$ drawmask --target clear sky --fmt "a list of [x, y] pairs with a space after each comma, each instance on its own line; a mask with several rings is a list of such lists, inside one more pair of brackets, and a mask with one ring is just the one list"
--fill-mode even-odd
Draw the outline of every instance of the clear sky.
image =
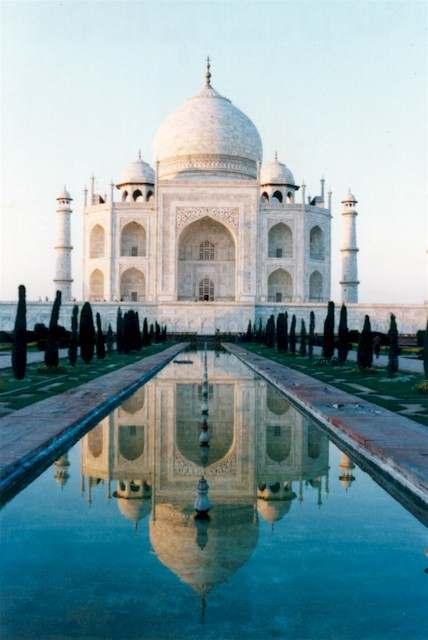
[[152, 161], [152, 138], [163, 118], [199, 89], [203, 79], [205, 55], [212, 57], [213, 86], [245, 112], [256, 123], [264, 143], [264, 158], [272, 158], [275, 149], [293, 172], [299, 185], [304, 177], [310, 194], [317, 195], [321, 174], [333, 191], [332, 296], [339, 300], [340, 258], [340, 200], [350, 186], [358, 199], [358, 225], [360, 302], [421, 302], [428, 298], [426, 262], [428, 216], [427, 47], [427, 2], [363, 1], [219, 2], [43, 1], [26, 2], [2, 0], [2, 53], [1, 57], [2, 121], [0, 251], [0, 299], [15, 299], [17, 284], [26, 283], [30, 300], [53, 293], [56, 195], [65, 183], [73, 196], [73, 254], [74, 296], [81, 295], [82, 191], [93, 171], [100, 192], [142, 148], [143, 158]]

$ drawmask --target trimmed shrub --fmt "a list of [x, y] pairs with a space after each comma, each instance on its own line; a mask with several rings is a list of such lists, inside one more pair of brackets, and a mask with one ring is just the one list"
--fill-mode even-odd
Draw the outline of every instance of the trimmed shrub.
[[44, 360], [46, 367], [58, 367], [59, 363], [58, 340], [58, 324], [61, 301], [61, 292], [57, 291], [52, 308], [47, 341]]
[[296, 331], [296, 316], [293, 314], [291, 322], [290, 328], [289, 345], [290, 351], [294, 356], [296, 353], [296, 346], [297, 342]]
[[154, 339], [156, 343], [160, 342], [160, 326], [156, 320], [155, 325], [155, 332]]
[[244, 338], [245, 342], [251, 342], [252, 340], [252, 326], [251, 319], [250, 319], [247, 326], [247, 330]]
[[113, 352], [114, 344], [114, 336], [112, 328], [110, 323], [109, 322], [108, 329], [106, 335], [106, 339], [107, 353], [110, 353], [109, 354]]
[[71, 336], [68, 351], [68, 359], [71, 366], [75, 366], [77, 360], [78, 348], [78, 305], [74, 305], [72, 310], [71, 327]]
[[388, 363], [387, 368], [389, 375], [393, 376], [394, 374], [398, 372], [399, 364], [399, 352], [398, 331], [396, 322], [396, 318], [394, 314], [390, 314], [390, 324], [388, 334], [389, 341], [388, 354]]
[[123, 317], [121, 308], [119, 307], [117, 311], [116, 328], [116, 347], [119, 354], [123, 352]]
[[284, 331], [284, 347], [283, 351], [288, 353], [289, 347], [289, 341], [288, 322], [288, 314], [289, 313], [285, 312]]
[[306, 356], [307, 352], [307, 333], [305, 323], [305, 322], [302, 318], [301, 322], [300, 337], [300, 341], [299, 354], [302, 356]]
[[323, 343], [323, 357], [330, 361], [334, 354], [334, 341], [335, 307], [334, 302], [330, 301], [329, 300], [327, 314], [326, 318], [324, 322]]
[[365, 314], [365, 318], [362, 333], [361, 331], [360, 340], [358, 346], [357, 360], [359, 368], [371, 368], [373, 361], [373, 347], [372, 334], [369, 316]]
[[98, 359], [104, 359], [106, 351], [105, 350], [105, 344], [104, 335], [102, 329], [101, 318], [99, 313], [96, 313], [96, 355]]
[[266, 325], [265, 340], [265, 345], [270, 348], [273, 348], [275, 344], [275, 322], [274, 317], [275, 316], [271, 315], [268, 320]]
[[346, 362], [349, 350], [349, 340], [347, 320], [347, 309], [345, 305], [346, 304], [342, 304], [340, 312], [340, 316], [338, 334], [338, 360], [340, 364], [344, 364]]
[[82, 308], [80, 316], [79, 336], [80, 350], [80, 354], [83, 361], [88, 365], [92, 360], [94, 355], [96, 335], [93, 319], [93, 314], [91, 306], [89, 302], [85, 302]]
[[19, 380], [24, 379], [26, 371], [27, 357], [27, 346], [26, 311], [26, 290], [24, 285], [19, 285], [18, 290], [18, 302], [15, 320], [11, 361], [14, 377]]
[[309, 359], [313, 357], [313, 349], [315, 342], [315, 315], [313, 311], [310, 312], [309, 329], [308, 350]]
[[282, 352], [285, 351], [285, 313], [280, 313], [277, 318], [277, 349]]
[[149, 344], [152, 344], [154, 340], [154, 327], [153, 323], [150, 324], [149, 333]]
[[143, 327], [142, 342], [143, 346], [148, 346], [150, 343], [149, 335], [147, 318], [145, 316], [143, 323]]
[[428, 379], [428, 319], [427, 321], [427, 325], [425, 331], [424, 339], [423, 352], [423, 356], [424, 374], [426, 379]]

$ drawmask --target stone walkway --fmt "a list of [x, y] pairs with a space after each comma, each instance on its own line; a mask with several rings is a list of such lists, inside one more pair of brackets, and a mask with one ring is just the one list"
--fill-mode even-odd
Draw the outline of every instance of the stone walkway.
[[59, 450], [67, 443], [71, 444], [81, 437], [90, 427], [96, 424], [116, 406], [151, 378], [188, 345], [181, 343], [76, 387], [63, 393], [38, 402], [16, 411], [0, 419], [0, 494], [4, 499], [16, 486], [20, 486], [36, 467], [41, 471], [49, 465]]
[[279, 364], [250, 352], [236, 345], [228, 344], [222, 345], [251, 368], [270, 382], [300, 407], [322, 424], [331, 433], [352, 450], [375, 466], [428, 507], [428, 429], [408, 418], [389, 411], [295, 370]]

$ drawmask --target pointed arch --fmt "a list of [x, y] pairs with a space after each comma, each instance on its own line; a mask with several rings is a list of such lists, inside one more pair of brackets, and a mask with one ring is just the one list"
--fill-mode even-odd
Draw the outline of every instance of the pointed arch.
[[121, 275], [120, 284], [120, 297], [122, 301], [126, 301], [139, 302], [144, 300], [145, 296], [145, 278], [143, 273], [139, 269], [133, 268], [129, 268]]
[[177, 277], [177, 295], [179, 300], [200, 300], [201, 281], [205, 281], [206, 291], [203, 295], [203, 299], [212, 300], [210, 290], [213, 297], [215, 292], [215, 300], [235, 300], [235, 257], [236, 253], [235, 239], [231, 230], [224, 224], [208, 216], [205, 216], [188, 224], [182, 231], [178, 240], [177, 252], [178, 256]]
[[291, 258], [293, 255], [293, 235], [289, 226], [282, 222], [270, 227], [268, 234], [268, 256], [271, 258]]
[[283, 196], [281, 191], [277, 190], [273, 193], [272, 197], [279, 201], [281, 204], [283, 201]]
[[146, 233], [144, 227], [140, 224], [134, 221], [127, 223], [122, 229], [121, 234], [121, 256], [146, 256]]
[[289, 272], [280, 268], [273, 271], [268, 278], [268, 302], [278, 302], [291, 301], [293, 293], [293, 287], [292, 278]]
[[136, 460], [142, 456], [144, 452], [145, 438], [145, 430], [144, 426], [126, 425], [119, 425], [119, 449], [120, 455], [128, 461], [132, 461]]
[[104, 276], [103, 272], [99, 269], [95, 269], [90, 276], [89, 287], [90, 291], [89, 298], [91, 302], [98, 302], [104, 300]]
[[309, 301], [322, 301], [323, 297], [323, 279], [321, 274], [318, 270], [311, 273], [309, 280]]
[[310, 258], [317, 260], [323, 260], [325, 251], [324, 250], [324, 234], [321, 228], [317, 225], [312, 227], [310, 231]]
[[100, 456], [102, 452], [103, 448], [103, 421], [96, 426], [89, 432], [87, 437], [88, 447], [92, 457], [96, 458]]
[[105, 253], [105, 233], [104, 229], [100, 224], [96, 224], [90, 231], [89, 246], [89, 252], [90, 258], [97, 258], [104, 257]]
[[266, 442], [266, 452], [269, 458], [274, 462], [281, 463], [289, 457], [291, 451], [292, 435], [291, 425], [267, 425]]
[[142, 192], [140, 189], [135, 189], [132, 195], [132, 197], [134, 202], [138, 201], [142, 201], [144, 200]]

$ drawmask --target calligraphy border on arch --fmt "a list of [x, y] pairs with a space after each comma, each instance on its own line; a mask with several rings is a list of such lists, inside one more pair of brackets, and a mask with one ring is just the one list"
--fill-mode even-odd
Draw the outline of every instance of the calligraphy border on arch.
[[188, 224], [201, 218], [207, 216], [214, 218], [227, 223], [236, 229], [239, 227], [239, 207], [176, 207], [176, 225], [177, 229], [181, 229]]

